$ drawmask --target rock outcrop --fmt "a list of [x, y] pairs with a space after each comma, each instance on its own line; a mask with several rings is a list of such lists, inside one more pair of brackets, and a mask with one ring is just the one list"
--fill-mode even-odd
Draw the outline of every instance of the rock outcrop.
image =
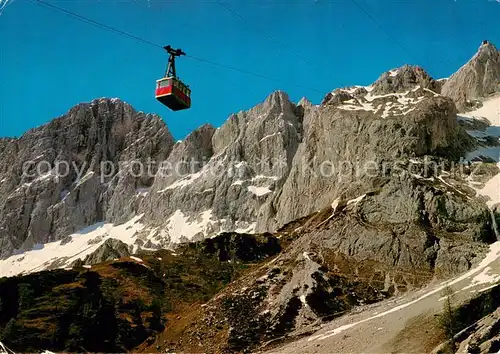
[[473, 353], [482, 354], [499, 352], [500, 346], [500, 304], [499, 300], [500, 291], [500, 287], [497, 285], [480, 293], [473, 298], [452, 308], [450, 312], [445, 314], [441, 314], [441, 317], [446, 316], [442, 322], [453, 324], [448, 326], [449, 336], [453, 338], [453, 345], [450, 345], [451, 340], [442, 343], [433, 350], [432, 354], [451, 352], [456, 353]]
[[82, 265], [93, 265], [109, 261], [120, 259], [120, 258], [130, 256], [131, 254], [129, 250], [130, 246], [117, 239], [109, 238], [94, 252], [83, 259], [83, 261], [79, 260]]
[[[279, 192], [288, 175], [292, 160], [298, 147], [302, 134], [302, 123], [296, 107], [284, 92], [274, 92], [262, 104], [246, 112], [240, 112], [232, 116], [217, 130], [207, 126], [198, 129], [174, 147], [173, 151], [161, 169], [162, 173], [155, 179], [150, 192], [141, 203], [139, 212], [144, 214], [145, 222], [155, 228], [161, 242], [158, 246], [165, 246], [172, 242], [195, 240], [224, 231], [254, 231], [257, 217], [266, 201]], [[181, 173], [168, 173], [170, 168], [180, 166]], [[190, 162], [190, 166], [186, 167], [186, 162]]]
[[304, 216], [329, 204], [338, 197], [346, 198], [359, 196], [372, 189], [374, 184], [380, 179], [382, 171], [411, 158], [427, 155], [444, 156], [452, 159], [457, 158], [473, 145], [472, 141], [457, 124], [455, 107], [452, 101], [425, 89], [414, 87], [413, 91], [379, 96], [364, 92], [359, 95], [336, 91], [333, 96], [347, 95], [341, 104], [333, 104], [332, 100], [310, 112], [303, 120], [309, 123], [293, 160], [290, 173], [280, 193], [268, 202], [258, 220], [258, 231], [275, 229], [292, 220]]
[[500, 91], [500, 53], [492, 43], [484, 41], [475, 56], [447, 80], [442, 89], [442, 94], [453, 99], [460, 110], [466, 110], [474, 106], [475, 101], [494, 93]]
[[404, 65], [403, 67], [392, 70], [383, 74], [373, 85], [373, 94], [380, 95], [408, 91], [412, 90], [416, 87], [425, 88], [429, 89], [437, 93], [440, 93], [440, 84], [429, 75], [423, 68], [416, 66]]

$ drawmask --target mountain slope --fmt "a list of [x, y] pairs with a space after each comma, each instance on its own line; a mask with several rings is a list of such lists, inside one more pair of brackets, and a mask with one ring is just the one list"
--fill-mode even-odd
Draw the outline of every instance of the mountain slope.
[[20, 277], [0, 278], [0, 339], [8, 348], [21, 352], [32, 352], [44, 350], [79, 352], [119, 352], [130, 351], [153, 335], [162, 331], [166, 324], [175, 319], [183, 310], [208, 300], [233, 279], [262, 260], [271, 257], [281, 250], [274, 237], [225, 234], [213, 239], [185, 246], [178, 255], [168, 251], [159, 251], [154, 254], [126, 257], [93, 266], [76, 265], [73, 269], [38, 272]]
[[[489, 311], [494, 310], [498, 305], [498, 294], [500, 287], [494, 284], [499, 280], [484, 276], [492, 271], [498, 275], [499, 268], [500, 245], [498, 242], [491, 246], [490, 253], [480, 264], [461, 276], [446, 282], [434, 285], [416, 292], [411, 292], [402, 297], [363, 308], [357, 313], [341, 318], [326, 325], [316, 333], [301, 340], [286, 345], [270, 352], [277, 353], [294, 353], [355, 352], [410, 352], [414, 353], [431, 352], [442, 342], [446, 340], [440, 322], [440, 316], [442, 316], [447, 292], [451, 289], [453, 301], [452, 306], [459, 311], [465, 305], [461, 318], [464, 322], [462, 328], [472, 325], [476, 315], [476, 320]], [[474, 310], [466, 306], [468, 302], [476, 303]], [[478, 301], [469, 299], [479, 296]], [[483, 295], [487, 299], [480, 299]]]

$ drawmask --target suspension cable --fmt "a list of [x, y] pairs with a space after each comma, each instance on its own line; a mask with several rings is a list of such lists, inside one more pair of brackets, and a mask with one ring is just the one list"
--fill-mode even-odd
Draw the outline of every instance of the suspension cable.
[[[46, 8], [63, 13], [75, 19], [94, 26], [129, 38], [150, 46], [164, 50], [163, 46], [127, 32], [94, 20], [84, 16], [49, 3], [43, 0], [29, 0]], [[279, 79], [262, 74], [253, 71], [219, 63], [199, 57], [190, 55], [186, 55], [186, 57], [194, 60], [222, 68], [234, 71], [275, 82], [284, 83], [284, 81]], [[294, 85], [314, 91], [318, 93], [323, 93], [323, 91], [315, 88], [302, 85]]]

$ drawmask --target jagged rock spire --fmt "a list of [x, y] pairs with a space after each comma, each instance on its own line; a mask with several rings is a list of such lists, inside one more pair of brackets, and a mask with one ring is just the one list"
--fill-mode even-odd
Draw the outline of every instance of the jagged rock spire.
[[491, 42], [484, 40], [480, 46], [477, 53], [463, 66], [455, 73], [454, 73], [443, 86], [442, 90], [442, 94], [451, 98], [456, 102], [457, 106], [460, 110], [466, 110], [471, 101], [486, 97], [489, 95], [500, 91], [500, 54], [496, 47]]

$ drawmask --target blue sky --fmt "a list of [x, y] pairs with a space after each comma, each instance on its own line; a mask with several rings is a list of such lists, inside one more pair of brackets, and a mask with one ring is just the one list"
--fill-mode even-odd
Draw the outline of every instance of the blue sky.
[[195, 128], [207, 122], [219, 127], [231, 113], [250, 108], [278, 89], [286, 91], [294, 102], [305, 96], [317, 104], [328, 91], [341, 86], [372, 83], [382, 72], [406, 63], [422, 65], [434, 78], [447, 77], [473, 55], [484, 38], [500, 46], [500, 2], [484, 0], [393, 0], [222, 0], [226, 5], [241, 15], [243, 20], [214, 0], [44, 0], [51, 3], [161, 45], [168, 44], [181, 48], [191, 55], [277, 79], [273, 81], [214, 66], [184, 57], [177, 62], [178, 76], [192, 88], [192, 109], [173, 113], [154, 99], [155, 80], [164, 74], [167, 57], [162, 50], [76, 20], [68, 16], [43, 7], [29, 0], [13, 0], [0, 17], [0, 136], [17, 136], [66, 112], [75, 104], [101, 97], [118, 97], [132, 104], [137, 110], [160, 114], [176, 138], [181, 139]]

